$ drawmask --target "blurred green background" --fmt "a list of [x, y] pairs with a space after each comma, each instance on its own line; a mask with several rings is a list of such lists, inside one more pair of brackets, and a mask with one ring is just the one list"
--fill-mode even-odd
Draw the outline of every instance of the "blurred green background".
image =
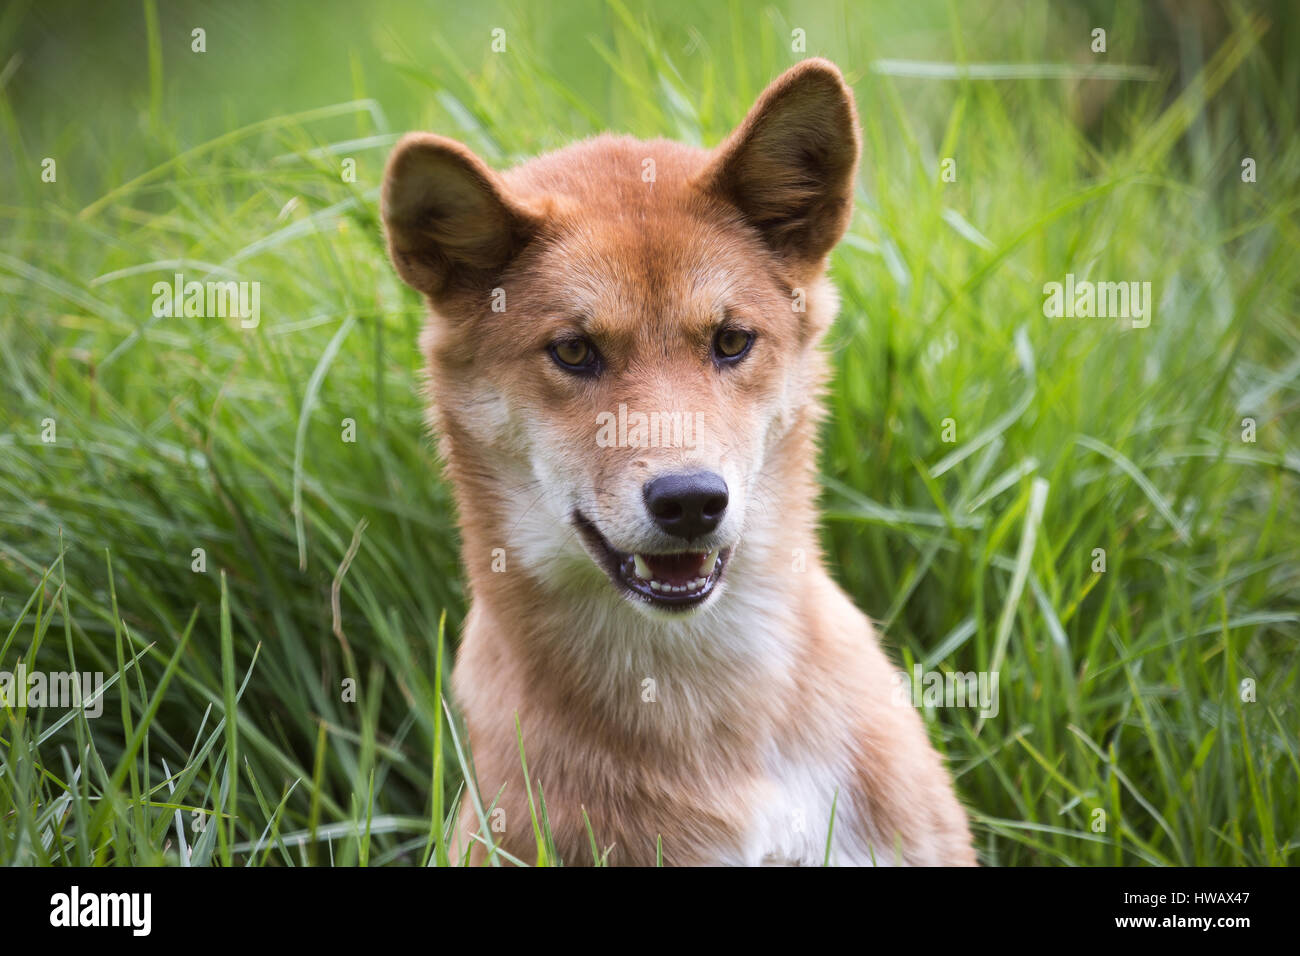
[[[0, 554], [0, 664], [115, 674], [101, 719], [9, 706], [0, 719], [0, 863], [436, 863], [468, 754], [441, 701], [436, 648], [444, 612], [449, 660], [464, 611], [454, 520], [418, 399], [420, 302], [395, 277], [384, 256], [375, 200], [387, 148], [409, 128], [456, 136], [498, 168], [604, 129], [716, 144], [776, 73], [807, 55], [835, 59], [856, 91], [865, 144], [856, 218], [831, 267], [845, 303], [829, 342], [836, 373], [823, 447], [825, 541], [834, 571], [904, 667], [1000, 671], [1000, 715], [981, 724], [973, 710], [926, 709], [930, 734], [952, 765], [986, 864], [1289, 864], [1300, 844], [1297, 678], [1300, 606], [1296, 413], [1299, 387], [1300, 25], [1289, 3], [565, 3], [561, 4], [16, 2], [0, 14]], [[1153, 283], [1152, 325], [1044, 316], [1043, 286], [1067, 275]], [[154, 317], [152, 285], [174, 275], [261, 282], [261, 322]], [[356, 422], [357, 442], [339, 440], [344, 418]], [[358, 681], [357, 702], [341, 700], [346, 678]]]

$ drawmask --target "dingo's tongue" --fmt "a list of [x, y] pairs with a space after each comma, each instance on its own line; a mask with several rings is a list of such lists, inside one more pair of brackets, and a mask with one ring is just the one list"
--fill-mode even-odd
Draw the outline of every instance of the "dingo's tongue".
[[634, 554], [635, 575], [645, 580], [653, 580], [676, 586], [682, 586], [701, 578], [706, 578], [712, 573], [719, 552], [713, 551], [706, 553], [654, 554]]

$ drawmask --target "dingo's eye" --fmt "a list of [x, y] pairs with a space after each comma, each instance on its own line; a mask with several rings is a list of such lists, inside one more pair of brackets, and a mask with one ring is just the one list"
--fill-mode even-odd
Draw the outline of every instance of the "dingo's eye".
[[713, 342], [713, 349], [715, 360], [722, 364], [734, 363], [743, 357], [749, 350], [754, 340], [754, 333], [734, 328], [723, 328], [716, 333]]
[[572, 338], [553, 343], [548, 350], [555, 362], [566, 370], [578, 372], [590, 372], [595, 369], [598, 358], [596, 351], [587, 340], [580, 338]]

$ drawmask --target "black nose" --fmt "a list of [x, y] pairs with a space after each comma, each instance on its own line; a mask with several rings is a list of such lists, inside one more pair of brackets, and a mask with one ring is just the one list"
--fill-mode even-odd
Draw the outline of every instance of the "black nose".
[[721, 476], [712, 472], [666, 474], [647, 483], [642, 490], [647, 507], [658, 526], [667, 533], [686, 540], [712, 532], [721, 520], [729, 500], [727, 484]]

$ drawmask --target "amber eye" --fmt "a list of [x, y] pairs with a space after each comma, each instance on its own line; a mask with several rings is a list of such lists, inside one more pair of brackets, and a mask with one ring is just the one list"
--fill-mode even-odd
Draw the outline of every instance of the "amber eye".
[[590, 343], [586, 339], [580, 338], [563, 339], [551, 345], [549, 350], [552, 357], [562, 368], [571, 371], [581, 371], [586, 372], [594, 369], [597, 359], [597, 353]]
[[743, 330], [732, 328], [723, 328], [716, 333], [713, 343], [713, 349], [716, 361], [728, 363], [737, 361], [745, 355], [751, 346], [754, 339], [754, 334]]

